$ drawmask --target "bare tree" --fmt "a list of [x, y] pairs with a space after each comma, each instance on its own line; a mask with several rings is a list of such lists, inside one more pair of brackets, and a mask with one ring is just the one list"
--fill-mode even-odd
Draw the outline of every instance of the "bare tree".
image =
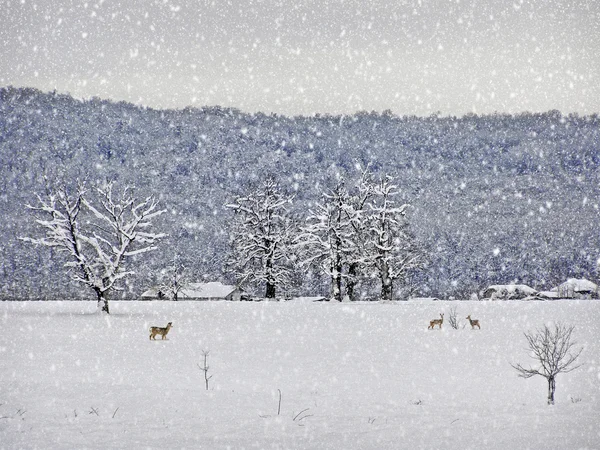
[[20, 239], [26, 242], [55, 248], [67, 255], [68, 260], [64, 267], [75, 269], [71, 272], [72, 279], [91, 288], [97, 296], [99, 310], [109, 314], [109, 292], [117, 288], [116, 283], [134, 273], [124, 269], [126, 260], [130, 257], [156, 249], [154, 244], [167, 235], [147, 232], [152, 225], [152, 220], [165, 211], [157, 209], [158, 204], [152, 196], [140, 201], [136, 200], [131, 190], [127, 187], [119, 197], [113, 193], [113, 183], [108, 183], [89, 192], [82, 183], [72, 192], [64, 185], [44, 196], [38, 196], [38, 205], [27, 207], [37, 214], [36, 223], [47, 232], [43, 238], [24, 237]]
[[524, 368], [521, 364], [511, 365], [519, 372], [519, 376], [525, 378], [530, 378], [536, 375], [544, 376], [548, 383], [548, 404], [553, 406], [556, 386], [556, 376], [560, 373], [567, 373], [579, 368], [582, 364], [574, 365], [580, 355], [583, 349], [574, 349], [576, 343], [571, 341], [574, 326], [568, 326], [561, 323], [556, 323], [552, 329], [545, 325], [542, 329], [538, 329], [535, 333], [525, 333], [529, 348], [532, 352], [531, 357], [540, 364], [540, 368]]

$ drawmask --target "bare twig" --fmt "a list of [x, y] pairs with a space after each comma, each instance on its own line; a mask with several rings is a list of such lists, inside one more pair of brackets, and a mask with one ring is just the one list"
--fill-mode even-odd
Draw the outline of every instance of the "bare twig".
[[113, 420], [116, 414], [119, 409], [119, 407], [117, 407], [114, 412], [112, 416]]
[[309, 410], [311, 408], [306, 408], [298, 413], [298, 414], [293, 417], [293, 421], [300, 420], [302, 420], [307, 417], [311, 416], [313, 415], [307, 415], [299, 419], [297, 418], [300, 416], [305, 412]]
[[278, 407], [277, 415], [280, 415], [281, 408], [282, 394], [280, 389], [278, 389], [279, 394], [279, 398]]
[[210, 352], [210, 351], [206, 350], [202, 350], [203, 360], [203, 367], [199, 364], [197, 364], [200, 369], [200, 370], [204, 372], [205, 384], [206, 391], [207, 390], [209, 390], [209, 381], [212, 377], [212, 375], [208, 377], [208, 372], [210, 368], [208, 364], [208, 356]]

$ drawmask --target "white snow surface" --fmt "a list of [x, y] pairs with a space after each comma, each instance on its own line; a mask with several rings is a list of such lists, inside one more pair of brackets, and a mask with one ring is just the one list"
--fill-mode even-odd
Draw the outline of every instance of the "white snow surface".
[[[268, 449], [600, 449], [600, 301], [572, 301], [554, 302], [432, 302], [347, 303], [311, 302], [111, 302], [111, 316], [97, 315], [95, 302], [0, 302], [0, 448], [105, 449], [109, 448]], [[580, 359], [585, 366], [557, 378], [556, 405], [547, 406], [545, 378], [520, 379], [510, 363], [530, 364], [523, 333], [557, 321], [575, 325], [574, 338], [584, 349]], [[429, 321], [457, 306], [461, 328], [456, 330], [444, 323], [443, 329], [428, 330]], [[165, 340], [149, 341], [148, 326], [165, 326], [171, 320], [173, 327]], [[199, 368], [203, 350], [208, 350], [209, 391], [205, 389], [203, 372]], [[481, 330], [472, 330], [464, 318], [468, 315], [481, 321]]]

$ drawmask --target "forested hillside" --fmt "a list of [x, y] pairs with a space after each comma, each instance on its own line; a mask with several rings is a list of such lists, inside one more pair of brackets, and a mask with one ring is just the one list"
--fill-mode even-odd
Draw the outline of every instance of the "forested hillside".
[[[394, 175], [404, 198], [415, 207], [410, 214], [415, 233], [428, 251], [428, 265], [415, 281], [422, 295], [465, 296], [488, 284], [518, 281], [539, 288], [549, 288], [570, 276], [597, 277], [597, 262], [600, 257], [600, 117], [563, 116], [557, 111], [535, 114], [447, 117], [399, 117], [390, 113], [360, 112], [350, 116], [285, 117], [277, 115], [254, 114], [218, 107], [163, 111], [97, 99], [81, 101], [68, 96], [29, 89], [0, 88], [0, 211], [3, 220], [0, 229], [0, 298], [59, 298], [65, 295], [87, 297], [91, 294], [70, 283], [63, 270], [61, 256], [18, 240], [19, 236], [40, 234], [26, 205], [55, 182], [115, 180], [119, 185], [132, 185], [140, 195], [155, 194], [168, 211], [157, 224], [170, 237], [159, 250], [136, 260], [136, 276], [121, 295], [132, 299], [158, 280], [161, 272], [177, 254], [194, 281], [222, 279], [231, 281], [231, 275], [223, 272], [232, 212], [223, 205], [258, 180], [270, 175], [295, 194], [295, 215], [304, 217], [312, 203], [341, 176], [351, 183], [368, 164], [374, 172]], [[325, 294], [329, 286], [313, 281], [294, 287], [300, 293]]]

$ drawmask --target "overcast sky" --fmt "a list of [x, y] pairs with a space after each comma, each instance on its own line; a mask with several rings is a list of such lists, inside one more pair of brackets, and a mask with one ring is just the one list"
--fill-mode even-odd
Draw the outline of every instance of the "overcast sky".
[[212, 105], [232, 106], [247, 111], [277, 112], [282, 114], [349, 113], [359, 110], [391, 110], [400, 115], [452, 114], [559, 110], [584, 114], [600, 112], [600, 0], [173, 0], [0, 0], [0, 86], [33, 86], [45, 91], [56, 90], [79, 98], [95, 96], [132, 102], [158, 108]]

